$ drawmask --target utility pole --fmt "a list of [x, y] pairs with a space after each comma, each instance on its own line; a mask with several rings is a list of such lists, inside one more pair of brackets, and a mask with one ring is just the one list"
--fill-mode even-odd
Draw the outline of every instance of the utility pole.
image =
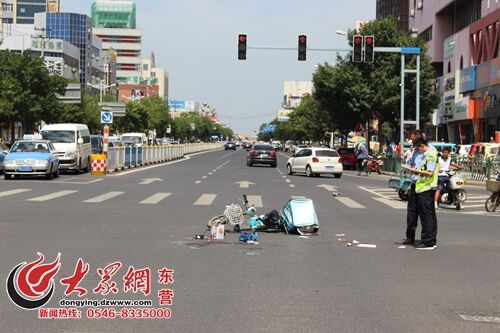
[[46, 42], [52, 39], [51, 37], [47, 38], [46, 33], [49, 29], [43, 28], [35, 28], [36, 31], [41, 31], [41, 34], [34, 36], [33, 37], [42, 39], [41, 40], [41, 57], [44, 58], [45, 56], [45, 52]]

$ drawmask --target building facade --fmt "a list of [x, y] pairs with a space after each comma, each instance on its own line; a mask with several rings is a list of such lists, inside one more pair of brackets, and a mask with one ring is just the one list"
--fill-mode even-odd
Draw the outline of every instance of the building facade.
[[433, 121], [438, 128], [436, 137], [447, 141], [464, 144], [468, 143], [490, 141], [500, 129], [500, 92], [500, 56], [499, 51], [500, 29], [500, 3], [489, 0], [457, 0], [427, 1], [410, 1], [410, 10], [415, 14], [410, 17], [410, 28], [428, 41], [428, 53], [436, 73], [436, 90], [442, 99]]
[[22, 24], [34, 24], [35, 14], [45, 12], [47, 11], [47, 0], [16, 0], [16, 18], [15, 23]]
[[409, 0], [377, 0], [376, 7], [376, 18], [395, 17], [398, 27], [401, 31], [406, 32], [409, 30]]
[[92, 33], [92, 20], [86, 15], [74, 13], [40, 13], [35, 15], [36, 19], [35, 26], [39, 29], [45, 29], [47, 38], [61, 39], [76, 46], [80, 51], [80, 83], [83, 90], [91, 91], [90, 85], [96, 85], [105, 79], [105, 63], [104, 54], [102, 51], [102, 43], [100, 39]]
[[136, 4], [131, 0], [97, 0], [92, 6], [91, 10], [92, 14], [92, 21], [94, 28], [94, 33], [101, 38], [104, 50], [114, 50], [117, 56], [116, 60], [117, 72], [116, 74], [118, 83], [134, 83], [138, 84], [142, 80], [141, 73], [142, 31], [136, 27]]
[[313, 86], [313, 82], [309, 81], [284, 81], [284, 97], [282, 107], [285, 109], [290, 109], [297, 106], [301, 103], [303, 97], [312, 95]]

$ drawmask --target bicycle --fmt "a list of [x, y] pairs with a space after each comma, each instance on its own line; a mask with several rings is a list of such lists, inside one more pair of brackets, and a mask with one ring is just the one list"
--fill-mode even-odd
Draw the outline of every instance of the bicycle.
[[246, 195], [244, 193], [243, 198], [238, 200], [243, 204], [244, 210], [239, 204], [233, 203], [227, 206], [223, 214], [212, 217], [206, 225], [210, 228], [223, 224], [225, 225], [227, 224], [232, 225], [235, 232], [239, 232], [243, 229], [250, 228], [250, 219], [256, 216], [256, 210], [254, 206], [248, 207], [248, 200]]

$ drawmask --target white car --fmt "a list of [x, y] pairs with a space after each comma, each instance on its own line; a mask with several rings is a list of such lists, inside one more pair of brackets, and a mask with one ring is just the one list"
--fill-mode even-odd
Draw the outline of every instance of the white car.
[[304, 173], [310, 177], [314, 176], [318, 177], [322, 174], [332, 174], [337, 178], [342, 177], [343, 167], [339, 160], [340, 159], [339, 155], [335, 150], [327, 148], [312, 147], [302, 149], [292, 156], [287, 163], [287, 170], [289, 175], [293, 175], [295, 173]]

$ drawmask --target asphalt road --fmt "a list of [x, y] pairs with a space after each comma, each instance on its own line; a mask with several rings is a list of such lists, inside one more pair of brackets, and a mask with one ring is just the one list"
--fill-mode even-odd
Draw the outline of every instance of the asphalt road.
[[[218, 151], [198, 155], [170, 164], [138, 169], [102, 178], [85, 175], [75, 176], [65, 175], [56, 180], [0, 180], [0, 275], [5, 282], [11, 270], [20, 263], [34, 261], [40, 251], [47, 257], [44, 263], [51, 262], [61, 252], [61, 268], [55, 276], [55, 293], [44, 308], [59, 308], [60, 299], [80, 299], [76, 295], [66, 296], [59, 280], [72, 275], [79, 257], [91, 266], [80, 286], [89, 291], [82, 299], [151, 299], [155, 308], [159, 308], [157, 293], [163, 286], [158, 283], [158, 269], [166, 267], [175, 269], [173, 284], [166, 286], [175, 292], [170, 319], [85, 319], [87, 308], [81, 308], [83, 319], [38, 319], [38, 311], [23, 310], [15, 306], [4, 291], [0, 300], [0, 332], [11, 332], [498, 332], [500, 328], [500, 214], [486, 214], [480, 204], [487, 193], [482, 187], [468, 187], [470, 202], [463, 211], [439, 209], [438, 249], [431, 251], [419, 251], [394, 244], [404, 237], [406, 208], [387, 188], [388, 177], [376, 175], [361, 178], [347, 171], [340, 180], [332, 177], [310, 178], [300, 175], [286, 176], [285, 155], [280, 155], [278, 168], [261, 167], [247, 168], [243, 151], [232, 152]], [[283, 234], [262, 234], [258, 245], [239, 244], [236, 233], [228, 233], [224, 242], [193, 241], [193, 236], [204, 232], [209, 218], [223, 212], [225, 205], [238, 200], [243, 193], [247, 194], [262, 214], [282, 207], [291, 196], [303, 196], [313, 199], [320, 223], [320, 234], [306, 238]], [[141, 292], [123, 291], [124, 278], [129, 267], [151, 269], [151, 292], [147, 297]], [[101, 280], [97, 269], [119, 260], [123, 265], [113, 278], [119, 290], [116, 295], [104, 296], [92, 292]], [[347, 247], [344, 239], [377, 246], [373, 248]], [[239, 188], [244, 181], [252, 182], [248, 188]], [[341, 196], [333, 197], [330, 191], [337, 191]]]

